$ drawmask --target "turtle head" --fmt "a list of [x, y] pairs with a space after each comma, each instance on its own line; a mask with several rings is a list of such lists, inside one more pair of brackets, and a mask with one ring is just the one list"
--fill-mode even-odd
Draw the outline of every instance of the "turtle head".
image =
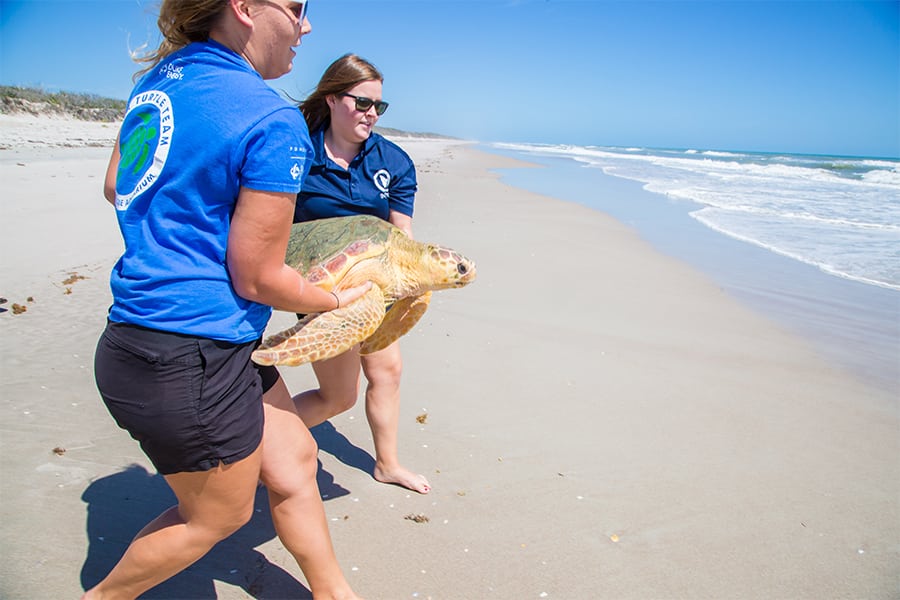
[[433, 289], [438, 289], [462, 287], [474, 281], [477, 274], [475, 263], [471, 260], [452, 249], [436, 245], [427, 244], [425, 250], [427, 267], [430, 272], [432, 281], [434, 282]]

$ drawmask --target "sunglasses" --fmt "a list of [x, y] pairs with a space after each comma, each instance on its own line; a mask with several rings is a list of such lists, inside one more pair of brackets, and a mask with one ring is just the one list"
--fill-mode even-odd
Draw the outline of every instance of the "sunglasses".
[[292, 12], [297, 19], [297, 22], [302, 24], [306, 16], [309, 12], [309, 0], [303, 0], [302, 2], [298, 2], [289, 8], [287, 9]]
[[294, 14], [295, 17], [300, 25], [307, 18], [308, 12], [309, 0], [303, 0], [300, 2], [298, 2], [289, 8], [289, 11]]
[[309, 0], [304, 0], [297, 2], [291, 2], [290, 6], [286, 6], [276, 1], [270, 0], [258, 0], [260, 3], [270, 5], [277, 8], [290, 18], [291, 14], [296, 20], [296, 24], [301, 26], [308, 15], [308, 10]]
[[374, 106], [376, 114], [380, 116], [384, 114], [389, 106], [389, 102], [380, 101], [376, 101], [366, 97], [356, 96], [348, 93], [344, 93], [340, 96], [353, 98], [355, 102], [355, 110], [362, 112], [366, 112]]

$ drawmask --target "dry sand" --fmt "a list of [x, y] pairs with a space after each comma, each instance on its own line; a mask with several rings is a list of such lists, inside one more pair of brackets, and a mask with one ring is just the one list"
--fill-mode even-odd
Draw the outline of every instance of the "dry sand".
[[[627, 227], [596, 211], [504, 186], [487, 168], [517, 164], [452, 141], [402, 140], [421, 173], [415, 227], [417, 238], [453, 246], [478, 261], [479, 280], [468, 288], [437, 293], [423, 321], [406, 337], [400, 448], [405, 464], [426, 474], [435, 488], [426, 497], [377, 483], [370, 476], [373, 449], [361, 404], [314, 431], [321, 447], [319, 482], [339, 559], [356, 590], [371, 600], [420, 599], [897, 598], [900, 593], [900, 426], [897, 399], [825, 363], [808, 345], [730, 299], [703, 275], [650, 249]], [[93, 387], [92, 355], [110, 300], [106, 276], [122, 247], [112, 209], [101, 196], [102, 178], [115, 129], [4, 116], [0, 121], [0, 256], [0, 295], [28, 311], [0, 313], [0, 423], [0, 531], [5, 559], [0, 570], [0, 597], [14, 599], [74, 598], [108, 571], [137, 530], [172, 501], [165, 485], [127, 434], [116, 427]], [[308, 598], [301, 572], [275, 536], [262, 501], [252, 522], [187, 571], [146, 594], [146, 598]], [[281, 370], [295, 393], [315, 385], [309, 366]], [[99, 139], [100, 147], [65, 148], [61, 139]], [[273, 319], [272, 330], [293, 320], [280, 312]]]

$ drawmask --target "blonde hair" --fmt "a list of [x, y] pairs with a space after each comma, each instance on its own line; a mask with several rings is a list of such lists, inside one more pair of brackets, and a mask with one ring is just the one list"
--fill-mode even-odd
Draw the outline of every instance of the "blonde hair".
[[298, 105], [306, 120], [309, 130], [313, 132], [326, 127], [330, 121], [330, 110], [326, 100], [327, 95], [340, 95], [360, 83], [368, 81], [376, 81], [383, 82], [384, 78], [381, 73], [373, 64], [356, 54], [348, 53], [335, 60], [325, 71], [321, 77], [314, 91]]
[[158, 64], [169, 55], [193, 42], [207, 41], [213, 27], [220, 17], [229, 0], [163, 0], [161, 4], [157, 24], [163, 39], [156, 50], [147, 54], [133, 57], [136, 61], [147, 65], [134, 75], [135, 80]]

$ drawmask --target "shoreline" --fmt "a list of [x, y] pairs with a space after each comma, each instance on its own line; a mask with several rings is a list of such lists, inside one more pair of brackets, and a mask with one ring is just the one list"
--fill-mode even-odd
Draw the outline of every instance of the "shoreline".
[[[505, 183], [541, 193], [545, 193], [598, 210], [633, 228], [658, 251], [683, 261], [707, 275], [737, 300], [813, 344], [819, 352], [837, 367], [848, 369], [862, 380], [892, 392], [900, 388], [900, 291], [826, 273], [817, 267], [732, 237], [702, 224], [688, 214], [701, 205], [649, 191], [639, 182], [607, 174], [598, 169], [589, 169], [567, 159], [542, 159], [525, 156], [557, 174], [556, 180], [566, 180], [568, 184], [554, 190], [546, 173], [529, 175], [517, 170], [501, 173]], [[599, 181], [606, 197], [587, 196], [584, 191]], [[488, 152], [499, 152], [506, 156], [517, 156], [514, 151], [489, 148]]]
[[[511, 187], [493, 170], [527, 166], [520, 161], [479, 151], [468, 143], [401, 140], [420, 172], [415, 222], [416, 238], [451, 246], [477, 261], [480, 279], [464, 289], [437, 292], [423, 320], [402, 340], [404, 360], [400, 429], [401, 460], [430, 479], [434, 491], [424, 496], [372, 480], [373, 449], [362, 402], [313, 431], [320, 445], [318, 481], [338, 558], [355, 591], [371, 600], [403, 598], [761, 598], [892, 597], [900, 583], [900, 446], [896, 398], [829, 366], [803, 340], [742, 305], [693, 267], [654, 249], [630, 227], [595, 209]], [[28, 159], [0, 150], [0, 174], [7, 195], [0, 212], [5, 261], [0, 265], [0, 293], [12, 303], [27, 294], [34, 297], [25, 314], [0, 313], [2, 382], [0, 408], [1, 533], [12, 560], [0, 566], [3, 594], [13, 598], [71, 597], [106, 573], [139, 528], [171, 503], [171, 494], [128, 435], [117, 428], [96, 393], [91, 358], [109, 306], [108, 273], [122, 248], [112, 209], [101, 195], [108, 150], [44, 148]], [[301, 572], [275, 536], [262, 492], [251, 522], [186, 571], [146, 594], [147, 598], [198, 597], [309, 597]], [[310, 368], [280, 369], [295, 394], [316, 384]], [[294, 322], [291, 314], [275, 313], [270, 329]], [[87, 278], [63, 284], [73, 270]]]

